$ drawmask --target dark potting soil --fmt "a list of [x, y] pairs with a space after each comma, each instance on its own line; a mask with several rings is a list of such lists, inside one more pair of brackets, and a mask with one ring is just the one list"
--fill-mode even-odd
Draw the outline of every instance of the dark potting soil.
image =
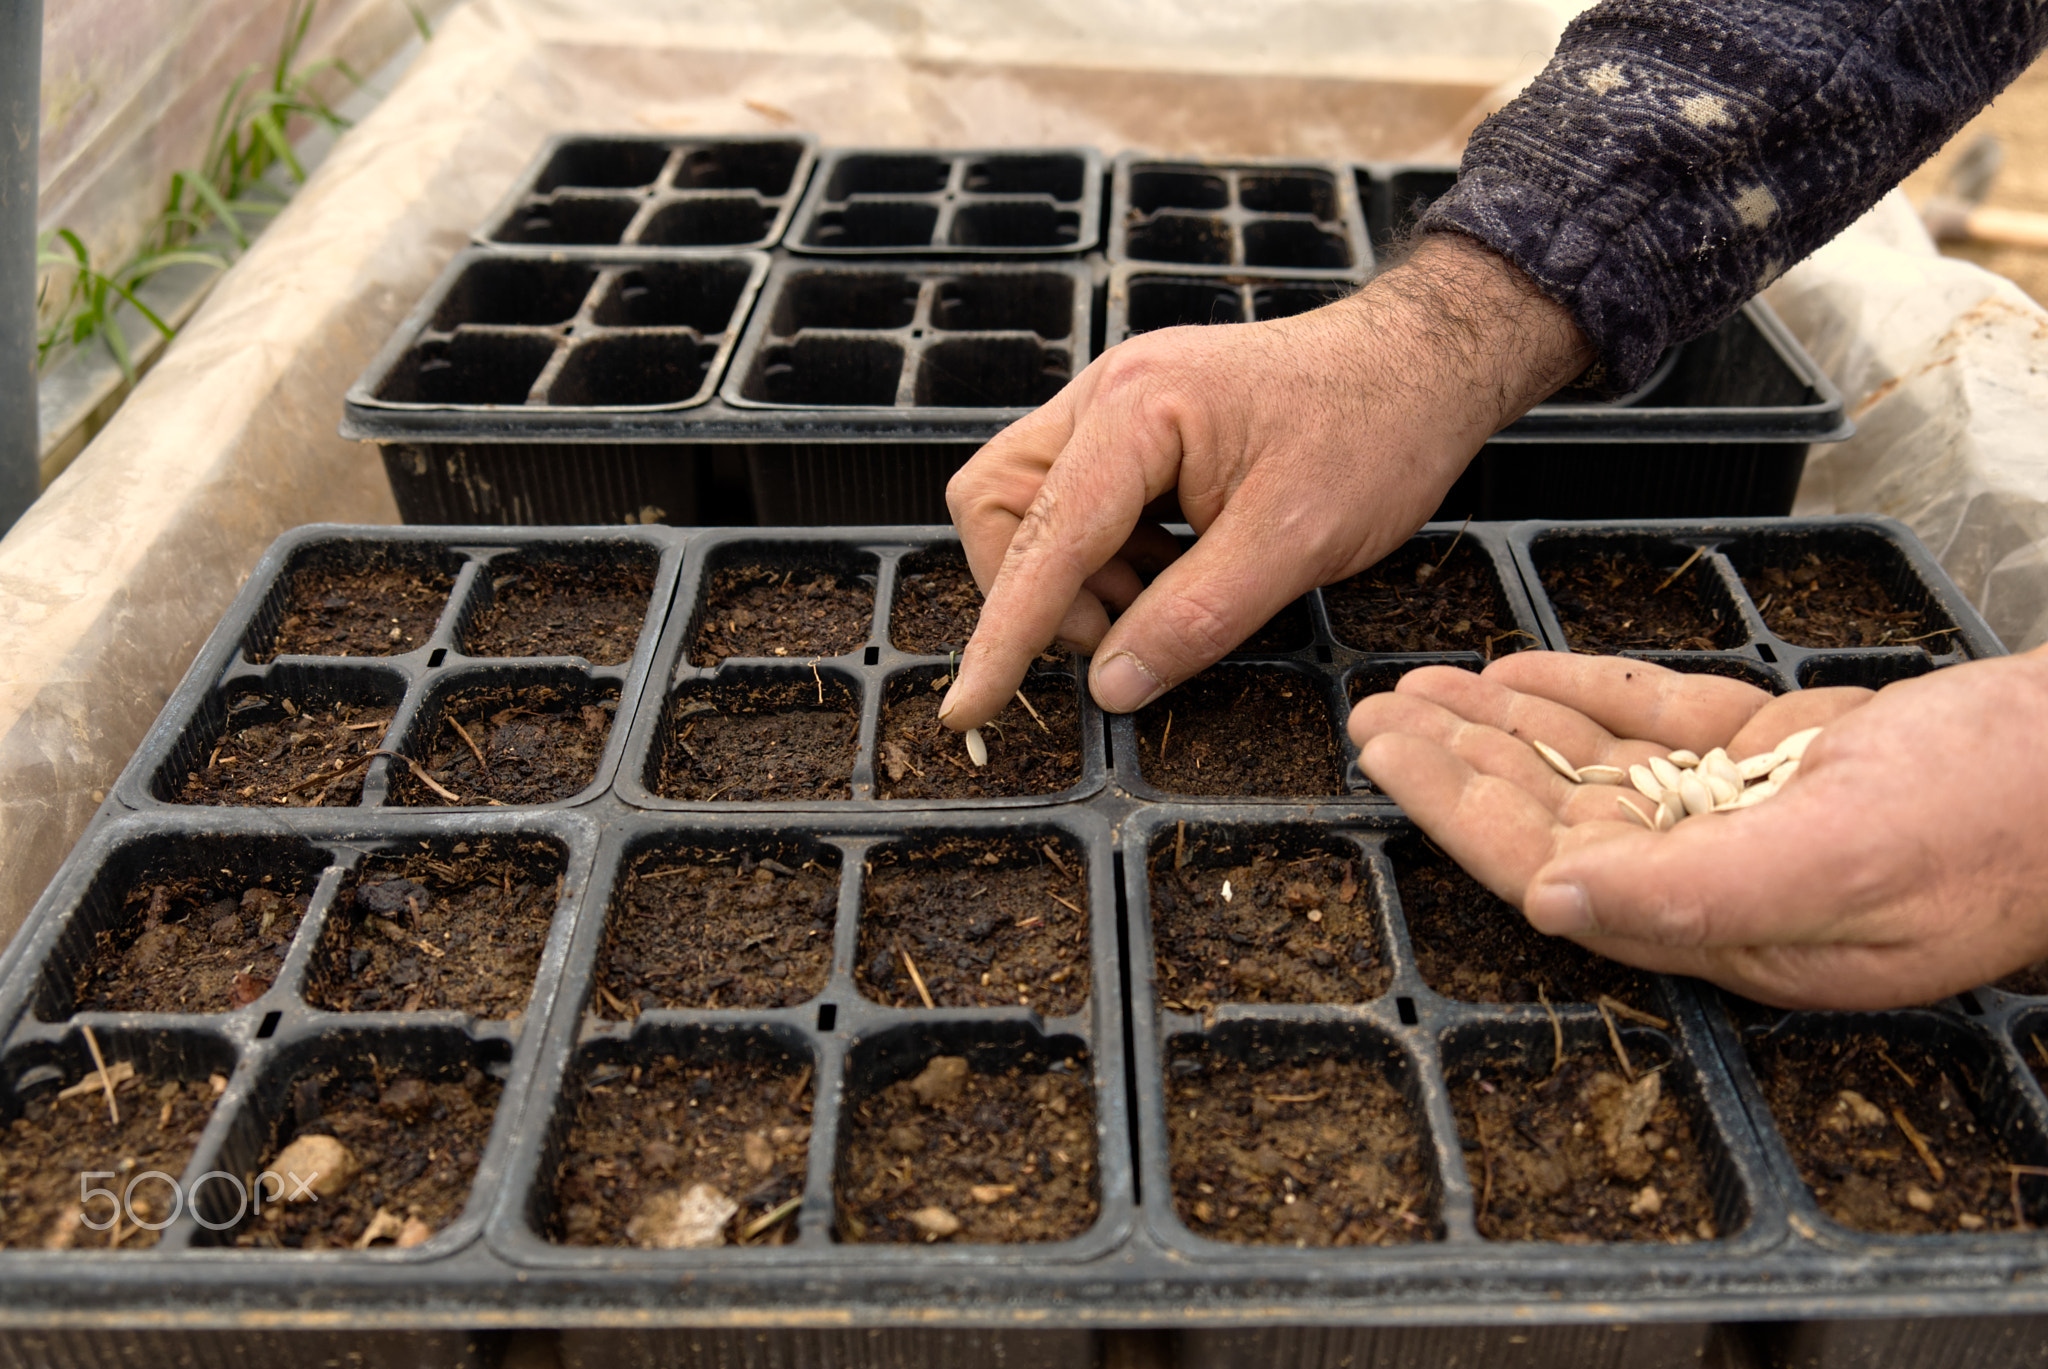
[[[107, 1063], [121, 1120], [112, 1121], [97, 1070], [87, 1076], [92, 1086], [76, 1091], [54, 1090], [23, 1099], [23, 1111], [0, 1131], [0, 1246], [18, 1249], [141, 1249], [156, 1245], [159, 1233], [128, 1218], [155, 1225], [173, 1213], [170, 1187], [155, 1180], [135, 1182], [135, 1176], [156, 1172], [181, 1176], [226, 1082], [225, 1076], [189, 1081], [135, 1074], [109, 1051]], [[117, 1199], [97, 1197], [81, 1205], [80, 1174], [101, 1172]], [[86, 1225], [82, 1216], [105, 1230]]]
[[484, 1019], [509, 1019], [524, 1011], [561, 891], [564, 857], [553, 843], [477, 837], [440, 848], [371, 858], [330, 912], [307, 982], [306, 997], [313, 1005], [336, 1011], [456, 1010]]
[[1199, 675], [1138, 712], [1135, 718], [1140, 768], [1145, 780], [1159, 790], [1181, 794], [1308, 797], [1339, 794], [1341, 787], [1341, 759], [1321, 688], [1309, 677], [1270, 669], [1225, 669]]
[[1395, 653], [1479, 652], [1487, 659], [1538, 645], [1528, 632], [1517, 626], [1485, 549], [1475, 542], [1462, 539], [1447, 549], [1438, 541], [1411, 541], [1366, 571], [1322, 590], [1333, 634], [1341, 643], [1361, 651]]
[[1666, 1085], [1665, 1073], [1638, 1048], [1631, 1050], [1631, 1067], [1642, 1072], [1629, 1079], [1611, 1054], [1590, 1051], [1568, 1056], [1553, 1070], [1546, 1053], [1538, 1070], [1505, 1061], [1455, 1070], [1451, 1093], [1469, 1174], [1478, 1198], [1476, 1221], [1482, 1236], [1501, 1241], [1547, 1240], [1573, 1244], [1625, 1241], [1684, 1243], [1717, 1237], [1708, 1174], [1679, 1098]]
[[1744, 575], [1744, 583], [1767, 626], [1777, 636], [1801, 646], [1827, 648], [1868, 647], [1912, 643], [1938, 653], [1949, 649], [1949, 634], [1922, 611], [1899, 606], [1882, 580], [1866, 565], [1848, 558], [1825, 558], [1812, 552], [1784, 564], [1765, 564]]
[[942, 1007], [1032, 1006], [1048, 1017], [1077, 1013], [1086, 1001], [1090, 983], [1088, 896], [1083, 855], [1069, 842], [1043, 837], [986, 839], [944, 838], [923, 848], [882, 847], [869, 854], [855, 976], [863, 995], [891, 1007], [919, 1007], [924, 1001], [908, 968], [913, 964], [934, 1005]]
[[625, 663], [632, 656], [643, 625], [653, 585], [653, 569], [630, 564], [580, 565], [563, 562], [495, 565], [492, 602], [474, 615], [463, 635], [462, 649], [469, 655], [499, 657], [576, 656], [598, 665]]
[[838, 862], [828, 850], [811, 857], [785, 850], [768, 853], [731, 849], [669, 848], [647, 852], [634, 860], [608, 921], [588, 1010], [610, 1019], [658, 1009], [779, 1008], [799, 1004], [821, 991], [829, 971], [837, 904]]
[[2048, 960], [2041, 960], [2017, 970], [1994, 983], [1993, 987], [2012, 994], [2030, 996], [2048, 996]]
[[345, 806], [358, 803], [368, 762], [383, 742], [394, 712], [390, 704], [302, 704], [282, 695], [274, 700], [250, 694], [231, 707], [226, 725], [211, 747], [208, 759], [187, 775], [176, 797], [180, 803], [222, 806]]
[[443, 700], [433, 732], [424, 740], [409, 740], [407, 750], [438, 786], [457, 797], [434, 791], [405, 763], [394, 764], [390, 789], [393, 801], [404, 806], [442, 807], [452, 803], [521, 805], [554, 802], [579, 792], [593, 781], [619, 703], [616, 687], [603, 686], [593, 693], [570, 694], [550, 686], [468, 689]]
[[1830, 1218], [1854, 1229], [1899, 1234], [2019, 1229], [2038, 1225], [2048, 1213], [2048, 1181], [2014, 1174], [2007, 1166], [2017, 1160], [1972, 1103], [1979, 1083], [1960, 1059], [1894, 1036], [1863, 1034], [1827, 1041], [1787, 1031], [1749, 1039], [1746, 1051], [1774, 1120], [1813, 1196]]
[[358, 568], [309, 567], [294, 574], [281, 621], [267, 649], [252, 656], [258, 663], [289, 654], [336, 656], [383, 656], [413, 651], [425, 645], [437, 625], [454, 580], [445, 573], [429, 567], [374, 567]]
[[1390, 979], [1375, 926], [1372, 894], [1357, 863], [1317, 851], [1305, 855], [1265, 841], [1217, 849], [1188, 839], [1183, 829], [1155, 841], [1150, 859], [1150, 886], [1157, 992], [1165, 1006], [1181, 1011], [1206, 1011], [1226, 1002], [1293, 1003], [1356, 1003], [1383, 993]]
[[291, 876], [216, 873], [142, 876], [122, 896], [111, 925], [96, 935], [93, 951], [76, 973], [72, 1012], [219, 1013], [247, 1006], [270, 989], [309, 903], [307, 882]]
[[1174, 1057], [1164, 1083], [1174, 1210], [1194, 1233], [1219, 1241], [1306, 1246], [1389, 1245], [1437, 1238], [1422, 1131], [1402, 1091], [1377, 1064], [1326, 1057], [1318, 1061], [1263, 1066], [1193, 1054]]
[[963, 650], [978, 620], [983, 597], [961, 554], [936, 551], [910, 555], [901, 562], [889, 626], [890, 641], [900, 650], [916, 654], [943, 655]]
[[1649, 649], [1706, 651], [1741, 646], [1748, 638], [1742, 623], [1726, 606], [1710, 560], [1703, 556], [1677, 574], [1685, 556], [1678, 552], [1661, 553], [1655, 564], [1632, 551], [1572, 554], [1546, 561], [1541, 578], [1572, 651], [1593, 654]]
[[942, 726], [936, 715], [949, 677], [899, 676], [891, 681], [885, 695], [876, 760], [876, 793], [883, 799], [985, 798], [1058, 793], [1078, 784], [1082, 771], [1078, 702], [1073, 677], [1065, 674], [1039, 674], [1027, 679], [1021, 692], [1030, 708], [1013, 699], [995, 719], [980, 728], [989, 763], [979, 768], [971, 762], [962, 734]]
[[730, 657], [786, 657], [808, 660], [840, 655], [863, 644], [869, 636], [874, 596], [872, 584], [864, 579], [850, 579], [832, 567], [747, 564], [713, 570], [707, 581], [704, 605], [691, 651], [692, 664], [715, 667]]
[[1450, 859], [1417, 841], [1397, 843], [1392, 852], [1402, 909], [1421, 974], [1430, 987], [1447, 998], [1479, 1003], [1594, 1002], [1604, 994], [1640, 1011], [1654, 1011], [1660, 998], [1648, 974], [1596, 955], [1566, 939], [1545, 936], [1532, 928], [1518, 910], [1486, 889]]
[[[475, 1067], [451, 1081], [371, 1068], [314, 1072], [294, 1079], [287, 1094], [290, 1104], [261, 1160], [243, 1180], [253, 1188], [258, 1173], [270, 1169], [293, 1140], [310, 1135], [331, 1136], [345, 1147], [355, 1171], [343, 1189], [299, 1202], [265, 1202], [260, 1215], [251, 1215], [233, 1235], [238, 1247], [331, 1250], [417, 1245], [461, 1216], [489, 1134], [503, 1086]], [[287, 1179], [284, 1194], [295, 1191]]]
[[822, 676], [751, 684], [738, 682], [680, 692], [671, 699], [666, 743], [653, 787], [661, 797], [687, 801], [800, 801], [848, 799], [851, 795], [851, 775], [857, 749], [859, 703], [855, 692], [838, 678]]
[[[649, 1065], [599, 1065], [584, 1072], [571, 1094], [576, 1108], [555, 1174], [549, 1238], [567, 1244], [673, 1249], [692, 1244], [782, 1245], [797, 1234], [789, 1201], [802, 1196], [811, 1128], [811, 1067], [790, 1060], [685, 1062], [667, 1055]], [[713, 1190], [686, 1209], [682, 1200], [701, 1185]], [[711, 1219], [690, 1222], [689, 1210], [709, 1206]], [[715, 1216], [727, 1203], [735, 1209], [721, 1225]]]
[[1099, 1207], [1094, 1101], [1085, 1057], [1052, 1062], [1027, 1061], [999, 1070], [975, 1072], [963, 1056], [933, 1056], [919, 1073], [850, 1101], [837, 1177], [837, 1235], [841, 1241], [873, 1243], [1016, 1243], [1058, 1241], [1077, 1237], [1094, 1223]]

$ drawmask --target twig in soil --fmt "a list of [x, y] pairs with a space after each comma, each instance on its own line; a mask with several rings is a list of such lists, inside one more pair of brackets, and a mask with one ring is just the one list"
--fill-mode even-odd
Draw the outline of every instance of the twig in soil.
[[1070, 879], [1074, 877], [1073, 873], [1059, 856], [1053, 843], [1048, 841], [1041, 848], [1050, 863], [1060, 870], [1062, 874]]
[[1652, 595], [1660, 593], [1674, 582], [1682, 575], [1704, 554], [1706, 547], [1702, 545], [1695, 548], [1691, 554], [1668, 576], [1652, 591]]
[[1513, 629], [1488, 637], [1484, 643], [1484, 656], [1490, 662], [1492, 658], [1492, 651], [1494, 644], [1503, 640], [1518, 636], [1526, 636], [1534, 640], [1534, 634], [1522, 629]]
[[372, 756], [382, 755], [394, 757], [405, 762], [415, 776], [426, 786], [449, 803], [459, 805], [463, 802], [459, 796], [437, 783], [416, 760], [397, 751], [381, 749], [368, 754]]
[[1433, 571], [1440, 570], [1460, 542], [1469, 525], [1472, 516], [1468, 514], [1457, 533], [1453, 538], [1442, 557], [1440, 557], [1433, 567]]
[[1933, 631], [1916, 636], [1897, 640], [1891, 644], [1898, 645], [1915, 643], [1937, 637], [1948, 635], [1951, 629], [1938, 629]]
[[[1186, 863], [1185, 840], [1185, 820], [1176, 822], [1175, 853], [1175, 861], [1174, 868], [1176, 872], [1182, 869]], [[2048, 1058], [2048, 1052], [2044, 1052], [2044, 1058]]]
[[411, 944], [437, 959], [445, 957], [446, 950], [434, 946], [423, 938], [414, 938]]
[[799, 1194], [743, 1226], [738, 1233], [739, 1242], [744, 1243], [759, 1236], [794, 1213], [801, 1205], [803, 1195]]
[[353, 731], [388, 727], [391, 718], [387, 717], [367, 722], [345, 724], [343, 729]]
[[1169, 710], [1162, 733], [1159, 749], [1159, 760], [1163, 763], [1166, 757], [1167, 746], [1174, 714]]
[[1616, 1015], [1640, 1025], [1663, 1031], [1669, 1031], [1672, 1025], [1665, 1019], [1626, 1004], [1608, 995], [1602, 994], [1595, 1000], [1604, 1005]]
[[1632, 1083], [1636, 1077], [1636, 1073], [1624, 1047], [1613, 1017], [1605, 1001], [1599, 1001], [1595, 1003], [1601, 1015], [1609, 1036], [1611, 1045], [1620, 1063], [1627, 1080]]
[[2041, 1037], [2037, 1034], [2030, 1033], [2030, 1039], [2034, 1045], [2044, 1065], [2048, 1065], [2048, 1045], [2044, 1045]]
[[627, 1005], [605, 988], [601, 983], [595, 986], [597, 993], [603, 998], [608, 1006], [622, 1018], [631, 1019], [634, 1015]]
[[1047, 891], [1049, 897], [1063, 906], [1080, 915], [1086, 916], [1084, 910], [1065, 898]]
[[368, 765], [370, 761], [378, 753], [374, 752], [358, 758], [339, 770], [319, 773], [286, 788], [285, 795], [295, 794], [311, 788], [327, 786]]
[[95, 1034], [90, 1025], [84, 1025], [81, 1030], [96, 1068], [109, 1110], [111, 1122], [117, 1126], [121, 1121], [114, 1086]]
[[1330, 1089], [1325, 1088], [1306, 1094], [1260, 1094], [1266, 1101], [1277, 1104], [1303, 1104], [1316, 1102], [1328, 1096]]
[[800, 1071], [788, 1094], [787, 1100], [792, 1106], [801, 1095], [804, 1088], [808, 1083], [812, 1074], [812, 1064], [806, 1063]]
[[1917, 1089], [1917, 1083], [1913, 1076], [1909, 1074], [1892, 1059], [1882, 1045], [1875, 1045], [1874, 1049], [1881, 1060], [1899, 1076], [1909, 1089]]
[[1474, 1119], [1482, 1159], [1483, 1179], [1478, 1215], [1483, 1215], [1489, 1210], [1494, 1176], [1490, 1148], [1486, 1134], [1485, 1116], [1475, 1108]]
[[1019, 689], [1015, 696], [1046, 735], [1051, 735], [1050, 729], [1038, 712]]
[[909, 974], [926, 1009], [935, 1009], [935, 1003], [907, 948], [898, 948]]
[[821, 675], [818, 669], [817, 659], [813, 659], [809, 664], [814, 677], [817, 693], [817, 701], [821, 706], [824, 702], [824, 698]]
[[445, 720], [472, 752], [478, 761], [480, 775], [488, 776], [488, 763], [481, 749], [467, 730], [452, 716], [448, 716]]
[[1552, 1068], [1546, 1076], [1546, 1080], [1554, 1076], [1561, 1069], [1565, 1052], [1564, 1034], [1560, 1017], [1539, 984], [1537, 990], [1539, 1001], [1546, 1011], [1553, 1029], [1554, 1050]]
[[1940, 1184], [1945, 1181], [1945, 1170], [1932, 1151], [1926, 1138], [1913, 1127], [1899, 1108], [1895, 1106], [1891, 1110], [1891, 1115], [1899, 1129], [1916, 1151], [1935, 1183]]

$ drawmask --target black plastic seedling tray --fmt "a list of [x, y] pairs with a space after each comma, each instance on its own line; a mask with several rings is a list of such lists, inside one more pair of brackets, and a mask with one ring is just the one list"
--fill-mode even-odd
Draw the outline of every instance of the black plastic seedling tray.
[[[1082, 692], [1083, 662], [1046, 657], [988, 736], [992, 766], [976, 772], [929, 718], [973, 612], [950, 529], [562, 529], [478, 538], [476, 529], [302, 528], [267, 553], [0, 965], [0, 1115], [10, 1122], [91, 1073], [91, 1048], [145, 1076], [118, 1096], [134, 1116], [190, 1093], [211, 1100], [189, 1153], [146, 1182], [189, 1197], [146, 1248], [0, 1251], [0, 1342], [18, 1363], [126, 1364], [172, 1343], [216, 1356], [487, 1363], [531, 1327], [564, 1364], [761, 1361], [1095, 1365], [1111, 1332], [1172, 1362], [1866, 1365], [1897, 1343], [1928, 1347], [1918, 1365], [2032, 1364], [2048, 1302], [2048, 1186], [2024, 1175], [2021, 1231], [1880, 1237], [1829, 1220], [1803, 1182], [1749, 1060], [1761, 1041], [1864, 1035], [1964, 1063], [1959, 1094], [2023, 1166], [2048, 1161], [2048, 1104], [2027, 1053], [2048, 1029], [2048, 996], [2029, 978], [1904, 1013], [1783, 1017], [1535, 938], [1508, 909], [1459, 893], [1458, 876], [1343, 760], [1343, 709], [1413, 667], [1567, 646], [1590, 611], [1570, 574], [1669, 576], [1707, 626], [1647, 659], [1744, 676], [1774, 689], [1886, 681], [2001, 650], [1909, 533], [1886, 519], [1432, 526], [1372, 573], [1310, 594], [1205, 677], [1132, 719], [1105, 719]], [[472, 1099], [444, 1220], [411, 1246], [270, 1251], [238, 1243], [269, 1228], [236, 1197], [285, 1142], [359, 1102], [418, 1125], [417, 1090]], [[1672, 1239], [1519, 1240], [1496, 1209], [1529, 1122], [1469, 1122], [1501, 1088], [1538, 1088], [1563, 1059], [1583, 1088], [1664, 1099], [1636, 1179], [1667, 1184]], [[616, 687], [592, 782], [546, 802], [475, 803], [469, 780], [529, 763], [531, 705], [512, 702], [457, 740], [436, 701], [478, 677], [520, 688]], [[667, 1249], [589, 1241], [663, 1229], [659, 1203], [628, 1224], [610, 1196], [736, 1165], [731, 1139], [752, 1126], [732, 1189], [747, 1245]], [[1330, 756], [1322, 792], [1206, 792], [1167, 762], [1255, 726], [1296, 729], [1247, 753]], [[231, 964], [119, 980], [108, 956], [158, 955], [185, 907], [231, 941], [261, 912], [298, 921]], [[341, 718], [368, 735], [359, 794], [265, 780], [300, 732]], [[1849, 567], [1890, 599], [1868, 628], [1816, 644], [1815, 567]], [[920, 1241], [934, 1192], [952, 1221], [1016, 1220], [1025, 1242]], [[1219, 731], [1196, 701], [1263, 673], [1300, 707], [1229, 707]], [[510, 971], [488, 1007], [449, 1007], [431, 995], [479, 964]], [[596, 606], [606, 568], [630, 571], [633, 608], [549, 613], [550, 591]], [[611, 625], [592, 654], [490, 656], [491, 649], [554, 650], [589, 617]], [[523, 911], [426, 922], [435, 900], [498, 897]], [[459, 789], [439, 801], [400, 792], [409, 756]], [[951, 1190], [1019, 1144], [1022, 1168], [984, 1169], [985, 1198]], [[353, 607], [406, 583], [395, 612]], [[1500, 942], [1472, 952], [1461, 925]]]
[[1110, 261], [1198, 273], [1251, 273], [1284, 277], [1370, 274], [1374, 260], [1354, 180], [1347, 167], [1336, 163], [1167, 159], [1126, 151], [1114, 163], [1108, 245]]
[[766, 248], [778, 243], [807, 184], [816, 154], [816, 140], [806, 135], [688, 137], [567, 134], [550, 138], [476, 235], [479, 241], [496, 247], [556, 252], [566, 248], [605, 248], [637, 256], [675, 256], [682, 250]]
[[800, 253], [829, 256], [1006, 257], [1081, 254], [1099, 242], [1103, 179], [1100, 153], [1090, 147], [977, 149], [832, 149], [825, 152], [788, 236], [788, 247]]

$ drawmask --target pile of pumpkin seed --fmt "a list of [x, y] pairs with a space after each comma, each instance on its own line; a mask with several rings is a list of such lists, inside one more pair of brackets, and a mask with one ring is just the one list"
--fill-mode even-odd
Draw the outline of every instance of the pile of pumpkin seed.
[[1624, 795], [1615, 800], [1635, 820], [1654, 831], [1668, 831], [1686, 817], [1750, 807], [1776, 794], [1797, 772], [1805, 751], [1822, 729], [1814, 726], [1786, 737], [1775, 749], [1736, 761], [1720, 746], [1702, 756], [1684, 748], [1624, 769], [1607, 765], [1573, 766], [1558, 750], [1539, 740], [1531, 741], [1535, 750], [1557, 773], [1577, 784], [1630, 784], [1655, 806], [1651, 817]]

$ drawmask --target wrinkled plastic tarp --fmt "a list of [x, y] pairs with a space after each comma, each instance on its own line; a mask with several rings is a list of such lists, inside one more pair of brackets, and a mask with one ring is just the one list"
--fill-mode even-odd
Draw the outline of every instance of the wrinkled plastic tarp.
[[1878, 512], [1910, 525], [2011, 650], [2048, 642], [2048, 313], [2015, 285], [1970, 263], [1940, 256], [1902, 195], [1896, 191], [1834, 241], [1786, 275], [1766, 296], [1842, 390], [1859, 431], [1849, 442], [1812, 449], [1794, 512]]

